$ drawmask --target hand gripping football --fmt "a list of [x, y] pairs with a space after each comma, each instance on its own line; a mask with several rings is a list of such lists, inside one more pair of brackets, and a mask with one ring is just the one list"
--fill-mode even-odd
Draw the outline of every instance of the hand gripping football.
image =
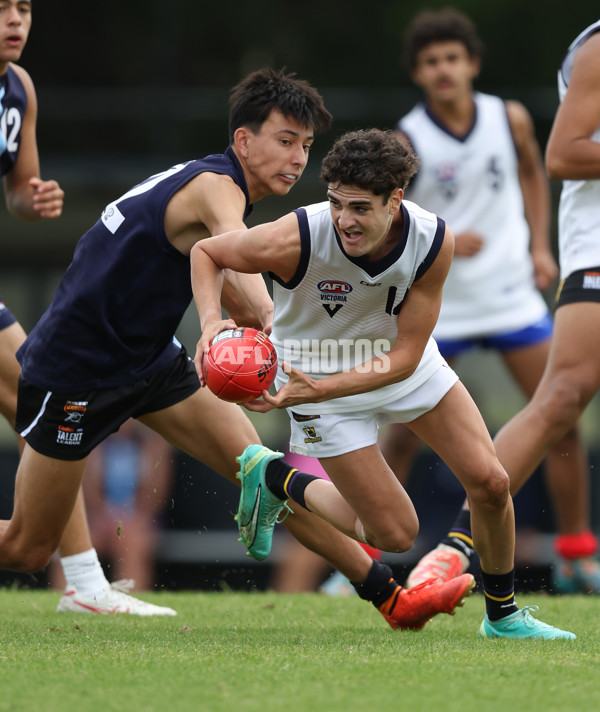
[[208, 353], [204, 355], [203, 364], [204, 379], [210, 390], [222, 400], [238, 403], [248, 402], [257, 398], [273, 384], [277, 370], [277, 355], [273, 345], [265, 333], [249, 327], [226, 330], [220, 333], [213, 339]]

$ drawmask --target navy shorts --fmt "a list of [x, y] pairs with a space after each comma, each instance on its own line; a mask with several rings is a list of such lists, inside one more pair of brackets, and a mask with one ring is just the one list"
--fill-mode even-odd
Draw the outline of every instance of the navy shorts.
[[46, 391], [28, 383], [21, 377], [19, 381], [17, 413], [15, 429], [33, 449], [42, 454], [60, 460], [79, 460], [84, 458], [110, 434], [117, 431], [122, 423], [131, 417], [136, 418], [142, 415], [163, 409], [182, 401], [197, 391], [200, 386], [194, 363], [183, 349], [171, 363], [149, 378], [131, 385], [115, 388], [63, 393]]
[[4, 329], [16, 322], [16, 318], [14, 316], [8, 308], [0, 297], [0, 330]]
[[557, 291], [555, 302], [555, 309], [566, 304], [584, 302], [600, 302], [600, 267], [596, 267], [583, 270], [576, 271], [572, 273], [560, 283]]
[[436, 339], [440, 352], [444, 358], [451, 359], [475, 348], [491, 349], [501, 352], [510, 352], [545, 341], [551, 338], [553, 330], [553, 321], [550, 314], [546, 314], [543, 318], [531, 325], [522, 329], [485, 336], [462, 339], [448, 340]]

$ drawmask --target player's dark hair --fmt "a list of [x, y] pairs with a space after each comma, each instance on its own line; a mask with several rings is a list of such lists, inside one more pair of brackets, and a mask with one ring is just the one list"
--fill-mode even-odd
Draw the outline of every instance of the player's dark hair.
[[237, 84], [231, 91], [230, 99], [229, 138], [232, 143], [235, 130], [242, 126], [249, 128], [257, 134], [272, 110], [277, 109], [287, 117], [292, 117], [303, 126], [311, 126], [316, 133], [323, 132], [331, 126], [332, 116], [325, 106], [322, 97], [316, 89], [306, 81], [297, 79], [295, 74], [286, 74], [284, 69], [280, 70], [265, 67], [250, 74]]
[[422, 49], [435, 42], [457, 41], [462, 43], [471, 57], [481, 57], [484, 52], [484, 46], [478, 35], [475, 25], [466, 15], [451, 7], [447, 7], [440, 10], [426, 10], [421, 12], [413, 18], [404, 32], [403, 53], [403, 58], [405, 66], [409, 72], [415, 68], [418, 54]]
[[326, 183], [354, 186], [370, 191], [374, 194], [383, 196], [385, 204], [393, 191], [398, 188], [404, 189], [418, 169], [419, 161], [410, 145], [400, 140], [396, 134], [389, 130], [365, 129], [347, 133], [337, 140], [322, 162], [320, 177]]

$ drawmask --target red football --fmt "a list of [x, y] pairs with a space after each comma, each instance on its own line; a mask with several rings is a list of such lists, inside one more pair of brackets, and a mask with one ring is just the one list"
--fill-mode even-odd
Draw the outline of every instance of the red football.
[[242, 403], [256, 399], [272, 385], [277, 371], [277, 355], [273, 345], [265, 333], [249, 327], [226, 330], [218, 334], [212, 341], [209, 352], [205, 354], [203, 362], [204, 379], [210, 390], [221, 399], [230, 402]]

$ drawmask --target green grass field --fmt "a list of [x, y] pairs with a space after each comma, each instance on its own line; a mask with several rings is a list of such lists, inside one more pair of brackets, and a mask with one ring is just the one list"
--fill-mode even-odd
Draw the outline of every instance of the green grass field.
[[268, 712], [283, 710], [319, 712], [455, 711], [509, 712], [596, 711], [600, 709], [600, 599], [592, 597], [552, 597], [520, 594], [519, 605], [539, 604], [539, 618], [578, 633], [577, 641], [517, 641], [477, 639], [477, 631], [483, 612], [483, 598], [475, 593], [455, 616], [440, 615], [419, 632], [393, 632], [374, 608], [356, 598], [332, 598], [317, 594], [289, 595], [266, 593], [168, 593], [143, 595], [146, 599], [178, 609], [177, 618], [149, 618], [56, 614], [56, 592], [0, 589], [0, 711], [41, 710], [49, 712], [125, 711], [129, 712], [204, 711]]

